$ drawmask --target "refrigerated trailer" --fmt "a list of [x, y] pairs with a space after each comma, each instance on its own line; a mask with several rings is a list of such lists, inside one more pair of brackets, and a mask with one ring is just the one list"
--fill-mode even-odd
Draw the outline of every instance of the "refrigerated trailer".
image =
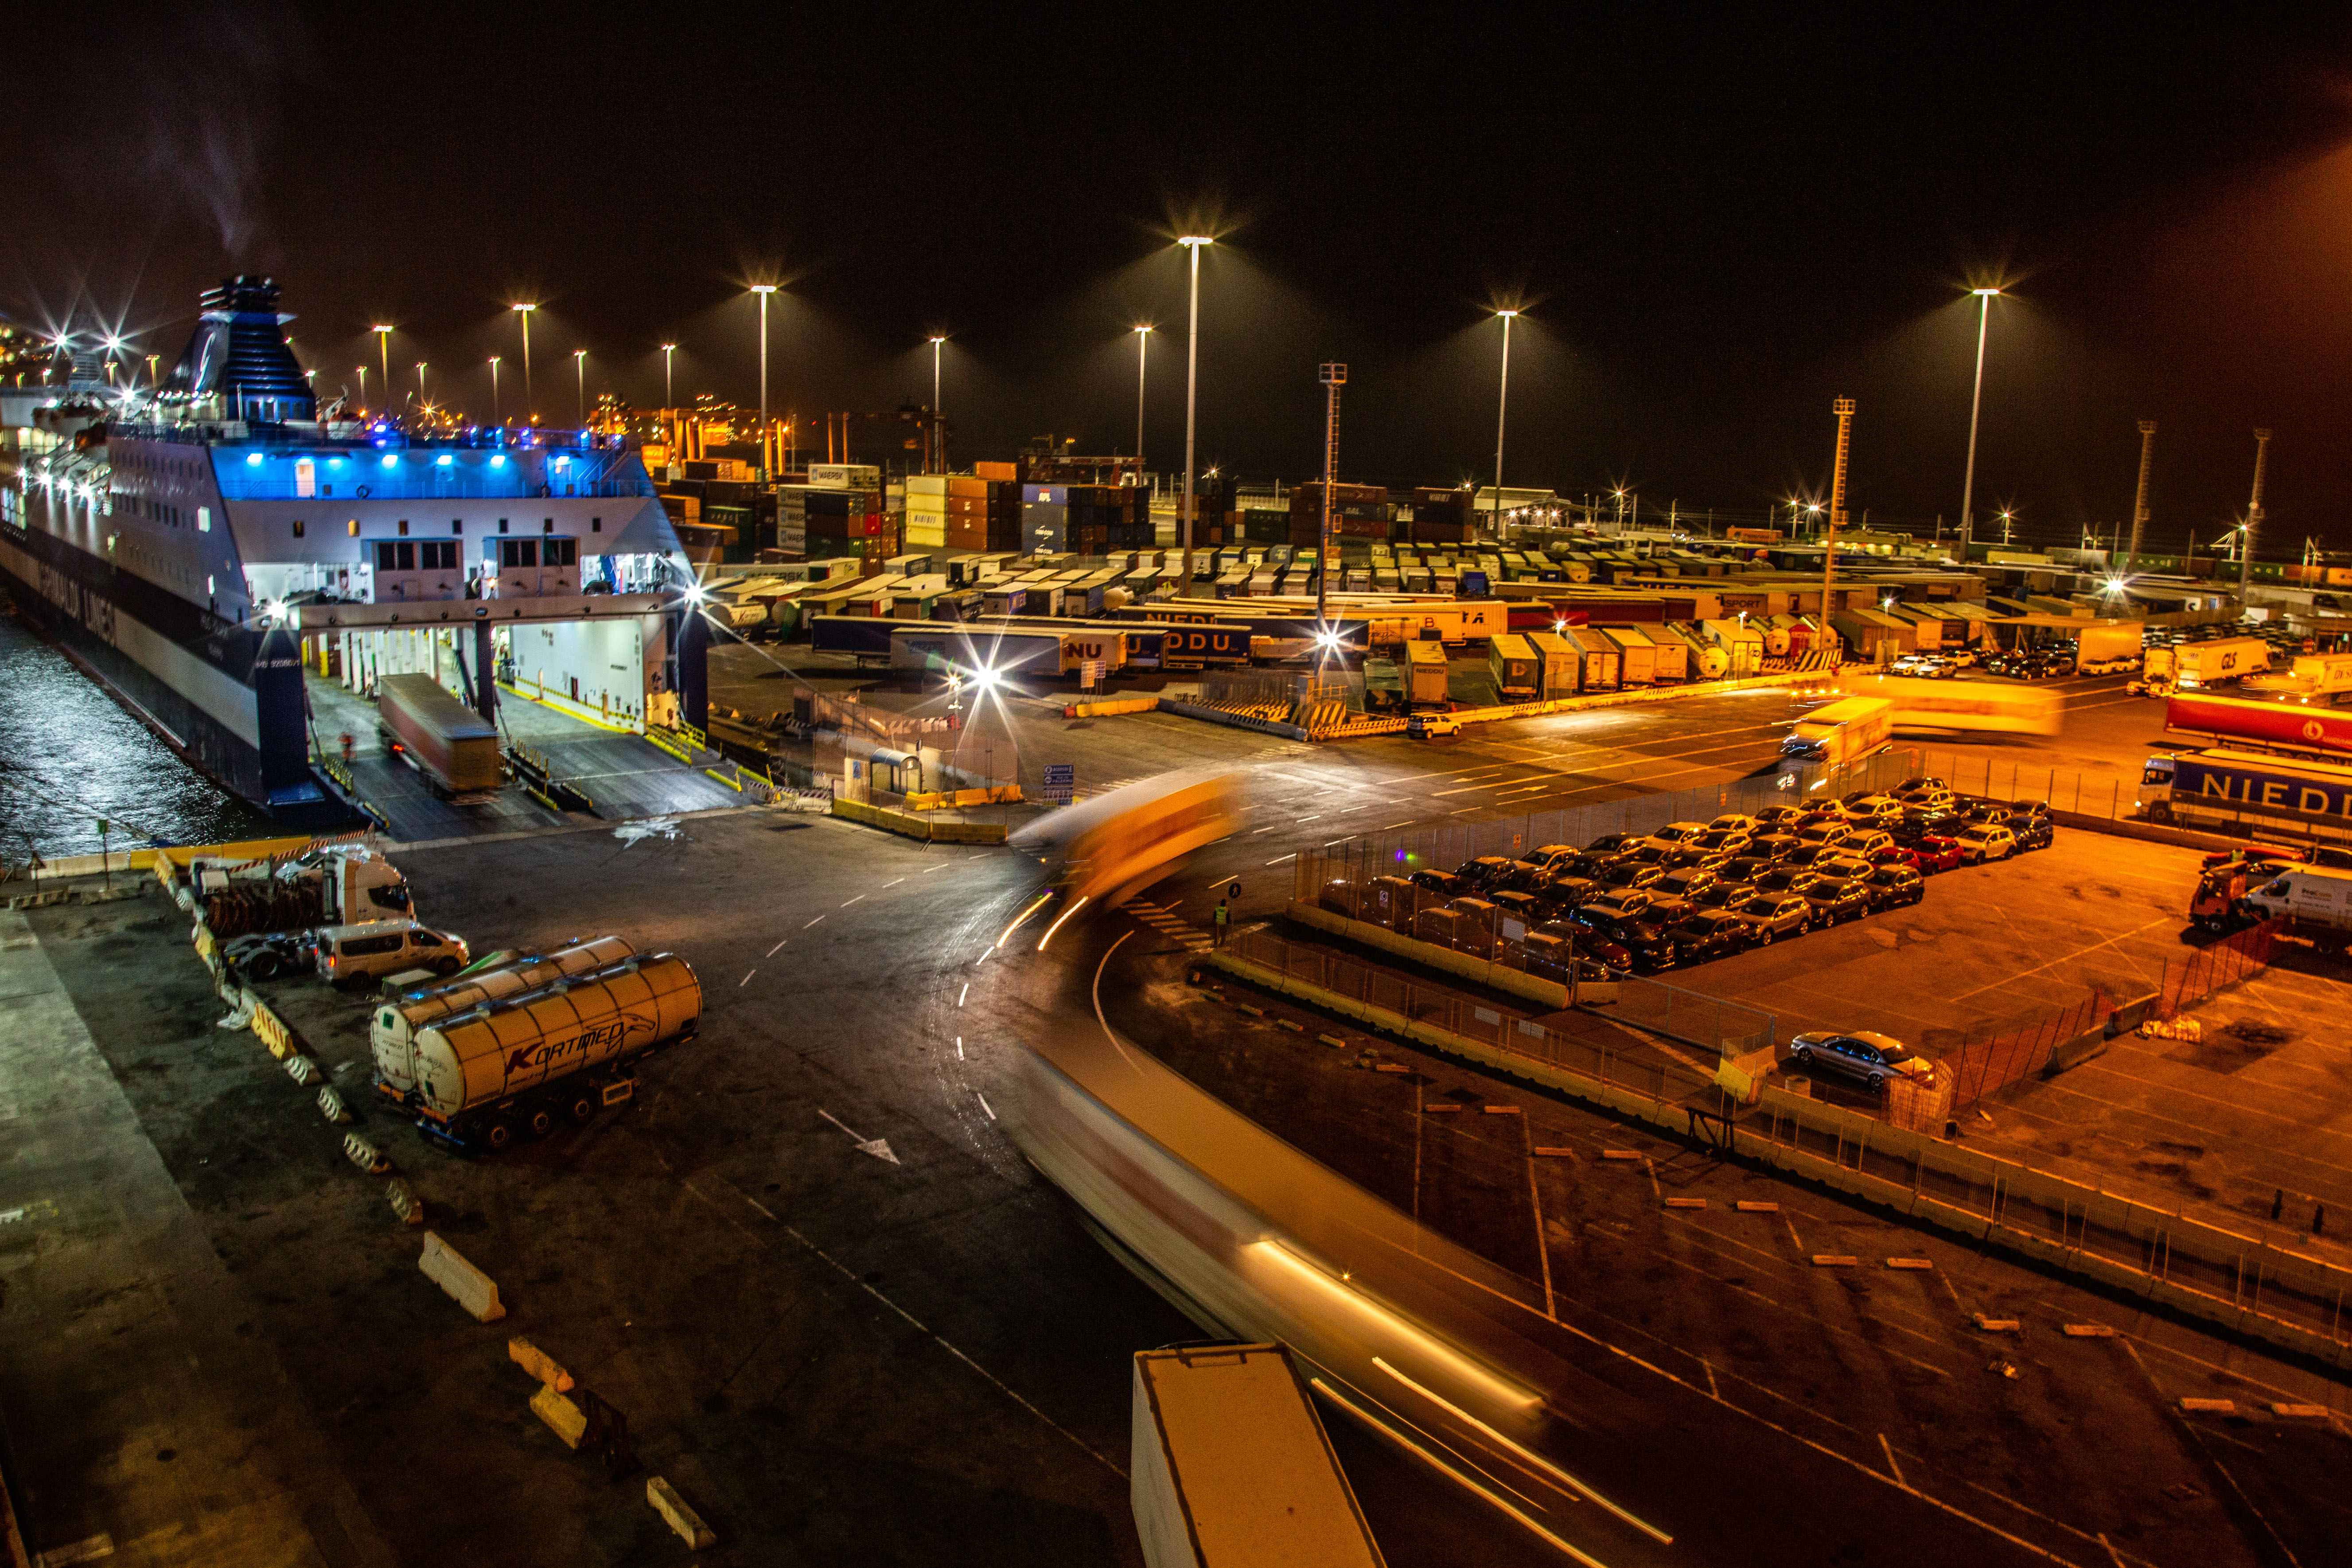
[[378, 718], [387, 751], [408, 760], [440, 793], [462, 801], [485, 798], [504, 784], [504, 766], [497, 728], [455, 698], [430, 675], [413, 673], [381, 676], [378, 681]]

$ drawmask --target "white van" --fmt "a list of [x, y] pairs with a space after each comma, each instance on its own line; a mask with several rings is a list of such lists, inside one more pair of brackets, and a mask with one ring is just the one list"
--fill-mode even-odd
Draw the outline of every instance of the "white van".
[[353, 986], [404, 971], [424, 969], [446, 977], [456, 973], [470, 962], [469, 949], [462, 938], [430, 929], [412, 921], [385, 921], [320, 928], [317, 933], [316, 963], [320, 975], [336, 986]]

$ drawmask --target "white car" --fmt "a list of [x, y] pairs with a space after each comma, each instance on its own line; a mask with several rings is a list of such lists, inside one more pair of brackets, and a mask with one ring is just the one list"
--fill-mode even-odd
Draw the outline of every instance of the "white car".
[[1981, 863], [2009, 858], [2016, 852], [2017, 844], [2014, 834], [2005, 826], [1977, 824], [1962, 829], [1953, 837], [1965, 860], [1970, 863]]

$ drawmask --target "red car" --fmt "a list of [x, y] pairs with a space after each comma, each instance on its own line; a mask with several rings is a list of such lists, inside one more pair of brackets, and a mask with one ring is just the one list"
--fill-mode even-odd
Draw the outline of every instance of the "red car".
[[2264, 845], [2250, 845], [2208, 854], [2201, 864], [2208, 871], [2227, 865], [2243, 864], [2251, 868], [2261, 863], [2290, 864], [2300, 858], [2298, 852]]
[[[1924, 876], [1958, 867], [1965, 863], [1965, 851], [1956, 840], [1946, 836], [1927, 834], [1912, 838], [1903, 847], [1911, 856], [1910, 864]], [[1883, 852], [1879, 858], [1883, 862], [1888, 856]]]
[[1902, 867], [1925, 875], [1927, 868], [1920, 855], [1913, 849], [1898, 845], [1890, 845], [1870, 855], [1868, 858], [1873, 865]]

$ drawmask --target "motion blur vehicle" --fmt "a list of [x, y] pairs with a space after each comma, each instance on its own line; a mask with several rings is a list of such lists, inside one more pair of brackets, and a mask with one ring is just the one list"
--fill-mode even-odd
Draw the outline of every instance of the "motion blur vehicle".
[[1916, 868], [1896, 864], [1884, 864], [1874, 868], [1862, 882], [1866, 899], [1874, 910], [1919, 903], [1925, 897], [1924, 879]]
[[2293, 864], [2310, 858], [2305, 853], [2264, 845], [2248, 845], [2207, 854], [2202, 862], [2202, 868], [2209, 871], [2226, 867], [2243, 867], [2251, 873], [2262, 866]]
[[1801, 935], [1812, 929], [1813, 908], [1803, 897], [1786, 894], [1761, 894], [1729, 911], [1747, 926], [1749, 946], [1768, 946], [1781, 937]]
[[1790, 1039], [1790, 1065], [1809, 1071], [1825, 1071], [1853, 1079], [1875, 1091], [1882, 1089], [1888, 1077], [1932, 1077], [1933, 1065], [1911, 1052], [1900, 1042], [1881, 1033], [1859, 1031], [1848, 1033], [1804, 1033]]
[[1232, 835], [1239, 827], [1239, 774], [1221, 771], [1188, 770], [1141, 781], [1057, 811], [1013, 833], [1007, 845], [1043, 862], [1075, 910], [1079, 902], [1117, 903], [1180, 869], [1196, 850]]
[[1861, 919], [1871, 912], [1871, 904], [1864, 881], [1855, 879], [1823, 876], [1808, 882], [1799, 893], [1813, 909], [1815, 925], [1827, 927], [1850, 920]]
[[1953, 839], [1967, 864], [1978, 864], [2009, 858], [2018, 850], [2015, 835], [2007, 826], [1973, 823], [1956, 835]]
[[1665, 930], [1664, 937], [1674, 944], [1682, 963], [1700, 963], [1736, 953], [1748, 946], [1749, 928], [1739, 916], [1722, 910], [1696, 910]]

